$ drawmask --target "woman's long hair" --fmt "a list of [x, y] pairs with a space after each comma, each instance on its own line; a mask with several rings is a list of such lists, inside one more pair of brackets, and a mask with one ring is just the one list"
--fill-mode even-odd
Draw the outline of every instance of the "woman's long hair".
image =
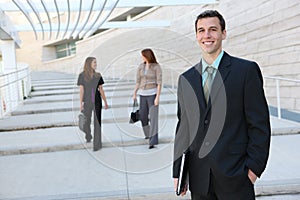
[[92, 62], [97, 59], [94, 57], [87, 57], [85, 61], [84, 68], [84, 77], [85, 81], [89, 82], [94, 76], [98, 76], [99, 74], [95, 72], [95, 71], [91, 66]]
[[[155, 56], [153, 51], [149, 48], [145, 49], [144, 48], [141, 52], [142, 56], [144, 56], [150, 65], [151, 62], [152, 63], [158, 64], [158, 63]], [[145, 61], [144, 64], [146, 64]]]

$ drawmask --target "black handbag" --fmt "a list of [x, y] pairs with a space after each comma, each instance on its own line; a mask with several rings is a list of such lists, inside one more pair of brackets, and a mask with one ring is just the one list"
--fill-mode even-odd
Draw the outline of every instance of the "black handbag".
[[78, 116], [78, 125], [80, 130], [84, 132], [84, 127], [87, 120], [86, 117], [82, 111], [81, 111], [79, 115]]
[[139, 112], [137, 100], [135, 99], [133, 103], [133, 109], [130, 115], [130, 118], [129, 123], [134, 123], [140, 120], [139, 117]]

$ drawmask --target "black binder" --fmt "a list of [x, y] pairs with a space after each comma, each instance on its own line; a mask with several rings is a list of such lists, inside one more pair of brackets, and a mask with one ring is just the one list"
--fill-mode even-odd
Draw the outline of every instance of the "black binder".
[[184, 190], [185, 187], [188, 183], [188, 153], [186, 152], [182, 154], [181, 160], [180, 171], [179, 175], [178, 182], [176, 190], [176, 194], [179, 196]]

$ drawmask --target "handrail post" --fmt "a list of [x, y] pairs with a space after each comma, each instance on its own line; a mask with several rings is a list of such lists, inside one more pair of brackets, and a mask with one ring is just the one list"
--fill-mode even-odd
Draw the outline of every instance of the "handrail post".
[[171, 70], [171, 76], [172, 86], [172, 90], [176, 89], [175, 88], [174, 74], [173, 70]]
[[2, 97], [1, 91], [1, 87], [0, 89], [0, 120], [3, 116], [4, 110], [3, 105], [3, 101], [4, 101]]
[[276, 89], [277, 103], [277, 109], [278, 119], [281, 119], [281, 113], [280, 98], [280, 88], [279, 83], [280, 85], [280, 80], [278, 79], [276, 79]]

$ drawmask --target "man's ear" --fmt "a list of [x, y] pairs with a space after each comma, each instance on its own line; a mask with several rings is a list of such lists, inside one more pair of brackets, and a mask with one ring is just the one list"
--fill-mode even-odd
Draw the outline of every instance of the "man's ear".
[[227, 35], [227, 32], [225, 28], [222, 33], [222, 40], [225, 40]]

